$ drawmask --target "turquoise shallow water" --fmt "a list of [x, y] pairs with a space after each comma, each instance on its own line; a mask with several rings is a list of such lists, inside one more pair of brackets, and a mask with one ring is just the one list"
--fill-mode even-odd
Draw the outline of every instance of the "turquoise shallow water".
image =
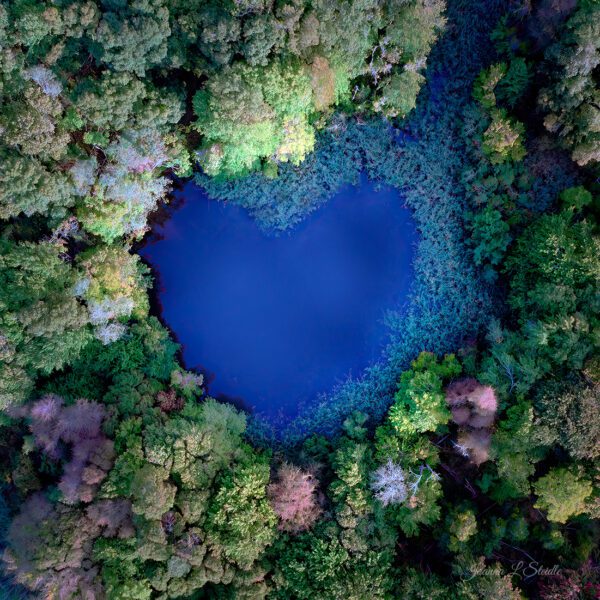
[[293, 417], [299, 405], [310, 402], [350, 375], [355, 376], [380, 356], [387, 332], [384, 320], [385, 312], [403, 305], [412, 277], [412, 260], [416, 234], [409, 210], [403, 207], [398, 191], [386, 187], [378, 191], [365, 178], [359, 186], [344, 188], [291, 232], [277, 236], [266, 235], [244, 210], [234, 205], [210, 200], [201, 188], [190, 182], [175, 195], [180, 198], [168, 221], [155, 227], [141, 253], [158, 275], [158, 295], [164, 320], [182, 344], [185, 365], [206, 373], [210, 395], [232, 401], [268, 416]]

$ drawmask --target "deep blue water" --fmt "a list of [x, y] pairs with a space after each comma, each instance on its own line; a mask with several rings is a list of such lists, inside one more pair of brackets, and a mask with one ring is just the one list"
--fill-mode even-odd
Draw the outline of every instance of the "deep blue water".
[[140, 253], [158, 272], [162, 316], [182, 344], [186, 368], [195, 368], [208, 375], [209, 393], [218, 398], [223, 397], [270, 416], [294, 417], [299, 404], [309, 402], [349, 376], [358, 376], [365, 367], [379, 358], [386, 339], [385, 313], [402, 305], [411, 282], [413, 250], [416, 235], [410, 212], [403, 207], [398, 192], [387, 187], [379, 191], [365, 179], [358, 187], [346, 187], [291, 232], [277, 236], [266, 235], [241, 207], [208, 199], [203, 190], [190, 181], [177, 195], [181, 201], [167, 222], [156, 227]]

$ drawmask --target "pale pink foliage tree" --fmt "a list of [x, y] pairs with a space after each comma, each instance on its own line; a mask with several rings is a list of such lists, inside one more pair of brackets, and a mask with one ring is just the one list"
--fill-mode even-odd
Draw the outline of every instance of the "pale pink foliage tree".
[[113, 441], [103, 437], [99, 437], [80, 441], [73, 445], [72, 456], [71, 460], [65, 465], [59, 487], [63, 495], [62, 500], [69, 504], [74, 504], [80, 501], [88, 503], [92, 501], [99, 486], [112, 466], [115, 455]]
[[39, 593], [35, 597], [63, 600], [107, 598], [98, 568], [92, 560], [94, 542], [99, 536], [125, 538], [135, 535], [130, 502], [124, 499], [105, 499], [91, 504], [84, 508], [50, 503], [44, 495], [40, 493], [32, 496], [23, 504], [21, 511], [12, 522], [6, 535], [7, 547], [2, 557], [4, 569], [15, 577], [16, 581]]
[[304, 471], [293, 465], [284, 463], [278, 471], [277, 478], [268, 488], [268, 494], [273, 509], [279, 519], [279, 529], [285, 531], [296, 533], [310, 529], [321, 513], [317, 497], [317, 483], [312, 473]]
[[495, 390], [490, 386], [484, 385], [473, 378], [465, 378], [451, 383], [446, 390], [446, 400], [451, 410], [453, 420], [459, 427], [458, 440], [456, 446], [459, 451], [477, 465], [479, 465], [488, 460], [491, 440], [491, 430], [493, 426], [498, 406]]
[[52, 458], [59, 458], [60, 454], [58, 446], [60, 440], [59, 417], [62, 410], [63, 402], [61, 398], [55, 395], [47, 395], [33, 404], [30, 409], [30, 422], [29, 426], [35, 442], [36, 446], [46, 453]]
[[463, 448], [468, 457], [474, 464], [479, 465], [485, 462], [489, 459], [489, 450], [491, 442], [491, 431], [484, 429], [476, 429], [472, 430], [466, 430], [460, 431], [457, 441], [457, 446], [459, 449]]
[[53, 459], [58, 460], [65, 454], [67, 447], [71, 449], [70, 458], [64, 466], [62, 476], [58, 486], [63, 494], [63, 502], [70, 504], [81, 502], [91, 502], [99, 486], [112, 466], [114, 458], [114, 443], [102, 433], [102, 423], [106, 415], [105, 408], [100, 404], [82, 399], [71, 405], [65, 407], [62, 398], [55, 395], [47, 395], [22, 410], [20, 416], [27, 417], [35, 446]]

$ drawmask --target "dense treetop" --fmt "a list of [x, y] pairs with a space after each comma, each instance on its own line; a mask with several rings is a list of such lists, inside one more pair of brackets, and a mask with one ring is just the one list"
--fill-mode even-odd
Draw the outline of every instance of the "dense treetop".
[[[441, 0], [54, 0], [0, 1], [0, 537], [3, 571], [0, 596], [98, 600], [313, 599], [594, 600], [600, 593], [598, 554], [600, 505], [599, 318], [600, 248], [598, 238], [600, 3], [596, 0], [575, 3]], [[321, 419], [313, 429], [291, 428], [285, 440], [269, 436], [254, 417], [207, 396], [203, 376], [182, 368], [177, 345], [150, 309], [151, 273], [133, 250], [174, 179], [194, 173], [215, 195], [243, 205], [263, 223], [283, 229], [300, 220], [343, 183], [356, 181], [361, 172], [402, 190], [420, 228], [414, 291], [406, 311], [389, 316], [393, 336], [382, 360], [358, 381], [347, 382], [313, 412]], [[560, 571], [524, 578], [522, 563], [560, 566]]]

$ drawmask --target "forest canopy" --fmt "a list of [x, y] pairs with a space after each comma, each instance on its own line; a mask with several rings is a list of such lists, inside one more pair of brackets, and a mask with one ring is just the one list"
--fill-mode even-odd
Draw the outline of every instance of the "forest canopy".
[[[599, 597], [600, 481], [599, 237], [600, 161], [600, 1], [408, 0], [1, 0], [0, 9], [0, 531], [1, 597], [103, 600], [228, 599], [427, 600], [593, 600]], [[362, 176], [399, 189], [419, 228], [413, 292], [405, 308], [389, 315], [390, 341], [379, 363], [336, 389], [281, 432], [230, 404], [211, 399], [202, 374], [184, 369], [179, 347], [151, 301], [152, 273], [136, 252], [173, 187], [193, 175], [215, 199], [241, 204], [267, 230], [289, 230], [343, 185]]]

